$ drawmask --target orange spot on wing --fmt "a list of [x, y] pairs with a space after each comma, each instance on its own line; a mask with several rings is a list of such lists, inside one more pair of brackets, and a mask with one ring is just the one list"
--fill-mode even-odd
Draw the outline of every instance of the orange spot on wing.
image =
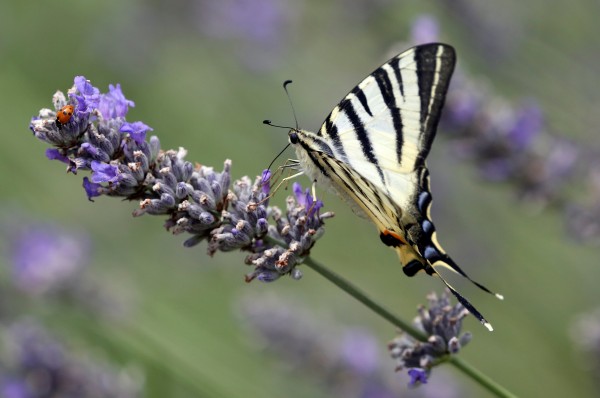
[[403, 244], [408, 244], [404, 237], [398, 234], [397, 233], [386, 229], [381, 233], [386, 236], [390, 236], [399, 241]]

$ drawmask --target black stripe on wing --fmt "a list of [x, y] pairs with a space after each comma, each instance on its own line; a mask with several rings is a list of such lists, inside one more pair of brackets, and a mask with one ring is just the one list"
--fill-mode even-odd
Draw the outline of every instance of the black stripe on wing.
[[386, 183], [384, 175], [378, 160], [374, 153], [372, 144], [368, 133], [363, 122], [359, 116], [350, 100], [346, 99], [340, 105], [341, 110], [346, 114], [352, 125], [357, 138], [360, 143], [363, 154], [368, 161], [375, 167], [381, 180], [382, 186], [386, 186]]
[[356, 86], [351, 92], [351, 94], [354, 94], [359, 100], [363, 108], [367, 114], [371, 117], [373, 117], [373, 115], [370, 109], [367, 98], [363, 90], [358, 86]]
[[[396, 98], [393, 85], [387, 70], [383, 67], [388, 64], [384, 64], [383, 66], [374, 71], [372, 75], [376, 81], [383, 99], [390, 113], [396, 136], [396, 155], [398, 164], [401, 164], [402, 158], [402, 148], [404, 144], [403, 129], [402, 120], [398, 103], [402, 98]], [[400, 72], [398, 68], [399, 58], [395, 58], [388, 63], [395, 72], [393, 77], [397, 80], [399, 88], [402, 88], [402, 80]], [[394, 61], [396, 65], [395, 69], [393, 65]]]
[[392, 67], [392, 68], [394, 72], [394, 75], [398, 83], [401, 96], [404, 97], [404, 90], [403, 81], [401, 73], [399, 64], [400, 62], [400, 57], [396, 57], [392, 59], [387, 63]]
[[333, 123], [331, 119], [331, 115], [329, 115], [317, 135], [323, 137], [328, 137], [331, 141], [332, 145], [339, 154], [342, 159], [346, 162], [348, 162], [344, 147], [340, 139], [337, 126]]
[[420, 119], [422, 126], [422, 131], [420, 151], [415, 168], [422, 166], [430, 150], [437, 129], [449, 84], [455, 66], [456, 58], [454, 49], [450, 46], [443, 44], [434, 43], [426, 45], [418, 46], [414, 48], [414, 57], [416, 64], [417, 77], [419, 89], [419, 95], [421, 103], [421, 112]]

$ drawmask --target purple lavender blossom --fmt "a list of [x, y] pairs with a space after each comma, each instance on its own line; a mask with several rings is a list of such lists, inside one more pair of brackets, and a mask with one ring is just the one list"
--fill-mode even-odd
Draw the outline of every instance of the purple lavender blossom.
[[293, 185], [293, 190], [295, 197], [296, 201], [299, 206], [303, 206], [307, 212], [310, 218], [316, 213], [323, 207], [323, 203], [318, 199], [315, 201], [308, 187], [304, 192], [299, 183], [295, 182]]
[[46, 157], [50, 160], [58, 160], [64, 163], [68, 164], [70, 163], [69, 158], [62, 154], [58, 149], [54, 148], [50, 149], [46, 149]]
[[69, 92], [69, 96], [74, 98], [77, 100], [77, 104], [75, 112], [81, 117], [85, 114], [86, 116], [93, 112], [98, 106], [100, 102], [100, 93], [99, 89], [95, 87], [83, 76], [77, 76], [74, 80], [74, 87], [76, 90]]
[[91, 168], [92, 172], [91, 181], [94, 183], [101, 183], [105, 182], [113, 183], [117, 183], [120, 177], [119, 173], [119, 169], [116, 165], [99, 162], [95, 160], [91, 162]]
[[86, 194], [88, 198], [88, 200], [93, 201], [92, 197], [97, 197], [102, 195], [103, 193], [103, 189], [101, 184], [95, 183], [90, 181], [88, 177], [84, 177], [83, 182], [83, 186], [86, 192]]
[[428, 376], [427, 372], [423, 369], [419, 368], [412, 368], [408, 370], [408, 374], [410, 377], [409, 387], [416, 387], [422, 384], [427, 384]]
[[129, 123], [127, 122], [123, 123], [119, 132], [128, 133], [133, 140], [139, 145], [142, 145], [146, 138], [146, 134], [148, 131], [152, 131], [154, 130], [142, 122], [138, 121], [137, 122]]
[[[269, 247], [257, 251], [246, 258], [246, 263], [255, 266], [254, 271], [246, 276], [246, 280], [250, 281], [256, 278], [265, 282], [270, 282], [277, 279], [283, 275], [289, 274], [295, 279], [301, 279], [302, 273], [296, 266], [300, 264], [309, 253], [311, 248], [324, 232], [324, 220], [333, 216], [331, 212], [318, 214], [318, 210], [322, 207], [322, 202], [318, 200], [314, 204], [310, 195], [310, 207], [306, 207], [309, 203], [308, 194], [302, 193], [302, 188], [299, 184], [294, 186], [295, 194], [300, 191], [299, 195], [287, 197], [287, 209], [285, 217], [279, 208], [271, 207], [271, 215], [275, 222], [275, 226], [268, 226], [268, 235], [276, 241], [286, 243], [287, 249], [281, 246]], [[260, 203], [255, 201], [258, 197], [252, 197], [249, 202]], [[257, 187], [252, 189], [253, 195], [258, 191]], [[258, 180], [256, 186], [260, 185]], [[248, 196], [247, 192], [244, 196]]]
[[262, 190], [265, 195], [269, 195], [271, 190], [270, 183], [272, 177], [272, 173], [269, 169], [265, 169], [262, 174], [261, 182], [262, 186]]
[[128, 111], [129, 107], [133, 107], [136, 105], [133, 101], [126, 99], [122, 92], [120, 84], [115, 85], [109, 84], [109, 92], [101, 95], [98, 107], [98, 110], [104, 119], [110, 119], [124, 118]]

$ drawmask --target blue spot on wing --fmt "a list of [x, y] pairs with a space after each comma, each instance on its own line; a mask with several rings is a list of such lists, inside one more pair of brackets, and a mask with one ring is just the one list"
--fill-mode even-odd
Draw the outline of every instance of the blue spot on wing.
[[421, 224], [421, 226], [424, 232], [430, 237], [434, 230], [433, 224], [428, 220], [424, 220]]
[[436, 248], [430, 245], [429, 245], [427, 246], [426, 246], [423, 253], [423, 257], [424, 257], [429, 261], [437, 257], [439, 257], [440, 254]]

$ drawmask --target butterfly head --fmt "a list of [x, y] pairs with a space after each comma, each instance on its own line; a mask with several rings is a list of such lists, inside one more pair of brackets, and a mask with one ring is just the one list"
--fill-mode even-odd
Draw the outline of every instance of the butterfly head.
[[288, 137], [290, 144], [295, 145], [296, 145], [299, 143], [300, 139], [298, 135], [299, 131], [300, 130], [294, 129], [290, 129], [288, 133]]

